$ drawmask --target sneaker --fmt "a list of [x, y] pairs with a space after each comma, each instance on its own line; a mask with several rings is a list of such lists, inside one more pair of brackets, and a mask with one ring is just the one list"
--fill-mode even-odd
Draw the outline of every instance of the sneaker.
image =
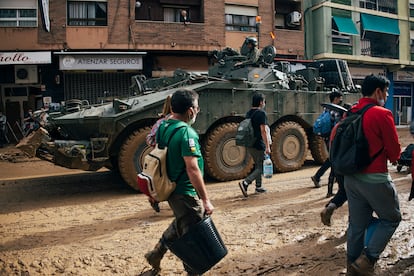
[[264, 188], [262, 187], [261, 187], [256, 187], [255, 191], [257, 192], [255, 193], [264, 193], [268, 191]]
[[312, 176], [311, 179], [313, 182], [316, 188], [320, 188], [321, 186], [319, 182], [319, 180], [317, 180], [315, 176]]
[[352, 266], [354, 270], [359, 274], [357, 275], [374, 275], [375, 269], [375, 263], [371, 262], [364, 252], [355, 260], [355, 262], [350, 266]]
[[335, 209], [336, 209], [336, 206], [332, 204], [329, 204], [328, 206], [324, 208], [324, 209], [320, 214], [322, 223], [327, 226], [331, 226], [331, 218]]
[[240, 182], [239, 181], [239, 186], [242, 192], [245, 197], [248, 197], [247, 190], [249, 184], [244, 180]]

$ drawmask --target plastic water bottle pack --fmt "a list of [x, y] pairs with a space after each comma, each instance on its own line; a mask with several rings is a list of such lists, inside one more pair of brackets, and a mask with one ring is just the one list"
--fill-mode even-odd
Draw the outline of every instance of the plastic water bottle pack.
[[263, 163], [263, 174], [264, 178], [272, 178], [273, 174], [273, 165], [272, 160], [271, 160], [269, 155], [266, 155], [264, 160]]

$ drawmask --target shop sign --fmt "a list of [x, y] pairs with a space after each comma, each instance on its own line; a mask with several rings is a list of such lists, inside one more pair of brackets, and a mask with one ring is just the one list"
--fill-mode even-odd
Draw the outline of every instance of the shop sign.
[[397, 81], [414, 81], [414, 72], [408, 71], [397, 71], [395, 72], [394, 73], [394, 80]]
[[0, 52], [0, 65], [4, 65], [25, 64], [50, 64], [51, 62], [51, 52]]
[[352, 79], [363, 79], [367, 76], [372, 74], [377, 75], [381, 75], [385, 76], [385, 72], [384, 68], [371, 68], [353, 67], [349, 66], [350, 71]]
[[60, 70], [140, 70], [143, 68], [142, 61], [142, 56], [138, 55], [63, 55], [59, 57], [59, 62]]

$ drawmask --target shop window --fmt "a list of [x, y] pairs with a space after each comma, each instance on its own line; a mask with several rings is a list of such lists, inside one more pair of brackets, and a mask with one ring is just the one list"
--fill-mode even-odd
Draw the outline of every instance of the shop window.
[[23, 9], [25, 8], [18, 9], [14, 9], [0, 8], [0, 27], [37, 27], [37, 9]]
[[68, 14], [67, 19], [68, 17], [68, 26], [107, 26], [107, 2], [81, 1], [73, 0], [68, 2], [68, 9], [67, 7]]

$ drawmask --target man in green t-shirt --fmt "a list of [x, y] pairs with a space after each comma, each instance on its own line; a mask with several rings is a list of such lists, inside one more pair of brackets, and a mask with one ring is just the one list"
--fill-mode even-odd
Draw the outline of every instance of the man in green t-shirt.
[[[198, 133], [190, 126], [195, 122], [198, 112], [200, 111], [198, 103], [198, 94], [191, 90], [182, 89], [176, 91], [171, 98], [172, 115], [159, 126], [157, 138], [167, 142], [175, 128], [180, 128], [171, 139], [168, 146], [167, 165], [169, 178], [177, 183], [177, 187], [168, 200], [169, 205], [173, 211], [175, 218], [168, 228], [164, 232], [160, 240], [156, 245], [154, 249], [145, 254], [146, 259], [156, 273], [160, 271], [160, 262], [167, 250], [168, 245], [172, 243], [188, 231], [191, 226], [202, 220], [204, 214], [211, 215], [214, 209], [209, 199], [203, 178], [203, 173], [204, 165], [200, 147]], [[189, 275], [195, 275], [188, 266], [184, 264], [185, 269]]]

